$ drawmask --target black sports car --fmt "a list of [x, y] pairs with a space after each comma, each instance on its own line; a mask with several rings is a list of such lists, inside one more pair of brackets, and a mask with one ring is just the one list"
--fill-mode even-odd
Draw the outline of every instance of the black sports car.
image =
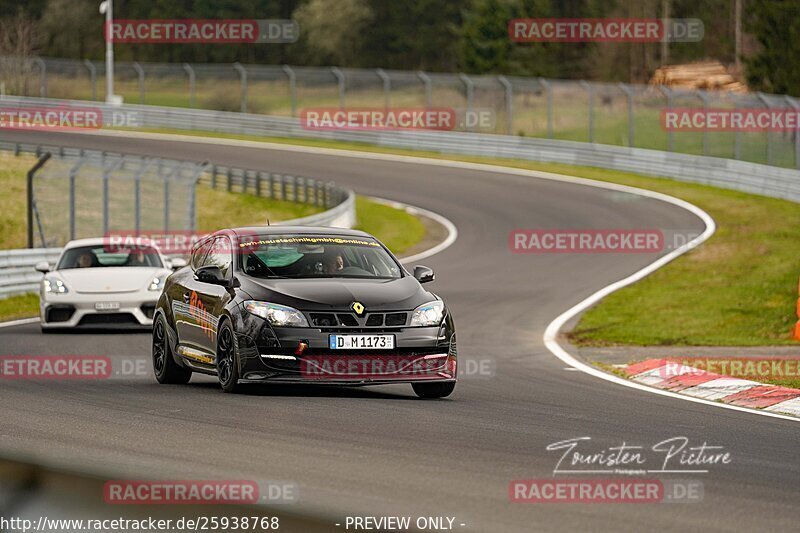
[[416, 394], [424, 398], [447, 397], [454, 389], [457, 376], [456, 336], [452, 318], [442, 299], [420, 286], [434, 279], [433, 270], [417, 265], [411, 275], [377, 238], [360, 231], [331, 228], [273, 226], [221, 230], [203, 239], [194, 246], [189, 264], [168, 277], [155, 311], [152, 348], [155, 376], [160, 383], [187, 383], [193, 372], [217, 375], [224, 392], [235, 392], [242, 381], [270, 381], [359, 385], [411, 383]]

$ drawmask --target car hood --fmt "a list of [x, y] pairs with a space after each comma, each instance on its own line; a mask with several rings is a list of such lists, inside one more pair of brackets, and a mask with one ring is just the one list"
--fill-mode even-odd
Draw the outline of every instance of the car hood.
[[134, 292], [146, 289], [150, 281], [155, 277], [169, 273], [171, 271], [162, 268], [152, 267], [101, 267], [97, 268], [80, 268], [59, 270], [54, 273], [61, 277], [70, 290], [80, 293], [107, 293]]
[[304, 279], [300, 280], [247, 278], [241, 287], [254, 299], [292, 306], [304, 310], [348, 310], [353, 302], [360, 302], [368, 311], [409, 310], [435, 299], [433, 295], [423, 289], [415, 278], [408, 276], [394, 280], [346, 279]]

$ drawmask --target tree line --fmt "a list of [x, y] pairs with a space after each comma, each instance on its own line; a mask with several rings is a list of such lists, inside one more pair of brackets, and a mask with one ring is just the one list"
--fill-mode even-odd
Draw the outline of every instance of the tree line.
[[[115, 0], [114, 13], [117, 19], [295, 19], [300, 26], [300, 38], [296, 43], [239, 45], [211, 44], [116, 44], [115, 53], [120, 60], [159, 62], [234, 62], [268, 64], [321, 65], [516, 75], [632, 82], [645, 82], [658, 66], [713, 58], [730, 65], [736, 64], [736, 3], [741, 3], [741, 34], [740, 58], [750, 88], [796, 95], [800, 94], [800, 55], [800, 3], [796, 0], [216, 0]], [[98, 10], [99, 0], [29, 0], [21, 6], [17, 0], [0, 0], [0, 55], [24, 53], [79, 59], [102, 59], [104, 55], [103, 17]], [[701, 18], [706, 29], [703, 41], [695, 43], [672, 43], [666, 48], [656, 43], [513, 43], [508, 36], [508, 20], [517, 18], [658, 18]]]

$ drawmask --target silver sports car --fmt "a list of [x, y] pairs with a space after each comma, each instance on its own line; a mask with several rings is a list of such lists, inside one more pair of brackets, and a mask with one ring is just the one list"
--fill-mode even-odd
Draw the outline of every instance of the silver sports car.
[[154, 246], [140, 244], [126, 249], [118, 246], [109, 246], [103, 238], [73, 240], [66, 245], [53, 269], [45, 261], [36, 265], [36, 269], [44, 274], [40, 290], [40, 318], [43, 331], [58, 328], [89, 327], [135, 328], [150, 329], [151, 325], [156, 304], [171, 268], [180, 268], [186, 264], [184, 260], [176, 258], [168, 262]]

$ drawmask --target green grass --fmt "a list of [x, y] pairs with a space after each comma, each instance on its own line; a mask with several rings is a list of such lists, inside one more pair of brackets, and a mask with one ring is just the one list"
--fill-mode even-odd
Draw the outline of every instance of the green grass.
[[357, 197], [356, 206], [358, 221], [356, 228], [374, 235], [390, 249], [395, 255], [401, 255], [407, 250], [418, 243], [425, 237], [426, 231], [424, 224], [416, 217], [402, 210], [374, 202], [362, 197]]
[[688, 201], [707, 211], [717, 222], [718, 232], [701, 247], [681, 257], [642, 281], [611, 295], [585, 314], [570, 335], [572, 341], [582, 345], [694, 345], [749, 346], [797, 343], [790, 337], [795, 317], [800, 258], [797, 253], [797, 244], [800, 240], [800, 210], [795, 203], [701, 185], [684, 183], [664, 178], [654, 178], [603, 169], [497, 158], [453, 156], [430, 152], [380, 148], [359, 143], [343, 143], [334, 141], [264, 138], [236, 135], [208, 134], [220, 137], [377, 152], [494, 164], [564, 174], [629, 185], [665, 193]]
[[202, 232], [210, 232], [227, 227], [231, 227], [266, 224], [268, 220], [272, 222], [309, 216], [324, 210], [307, 204], [260, 197], [252, 194], [230, 193], [226, 191], [215, 190], [205, 186], [197, 186], [197, 196], [198, 230]]
[[25, 174], [36, 162], [36, 158], [32, 156], [15, 156], [9, 152], [0, 151], [0, 189], [3, 193], [0, 197], [0, 249], [21, 248], [26, 246], [27, 233], [26, 210], [26, 185]]
[[37, 316], [39, 312], [39, 299], [38, 294], [32, 293], [22, 295], [12, 296], [4, 299], [0, 299], [0, 321], [6, 321]]

